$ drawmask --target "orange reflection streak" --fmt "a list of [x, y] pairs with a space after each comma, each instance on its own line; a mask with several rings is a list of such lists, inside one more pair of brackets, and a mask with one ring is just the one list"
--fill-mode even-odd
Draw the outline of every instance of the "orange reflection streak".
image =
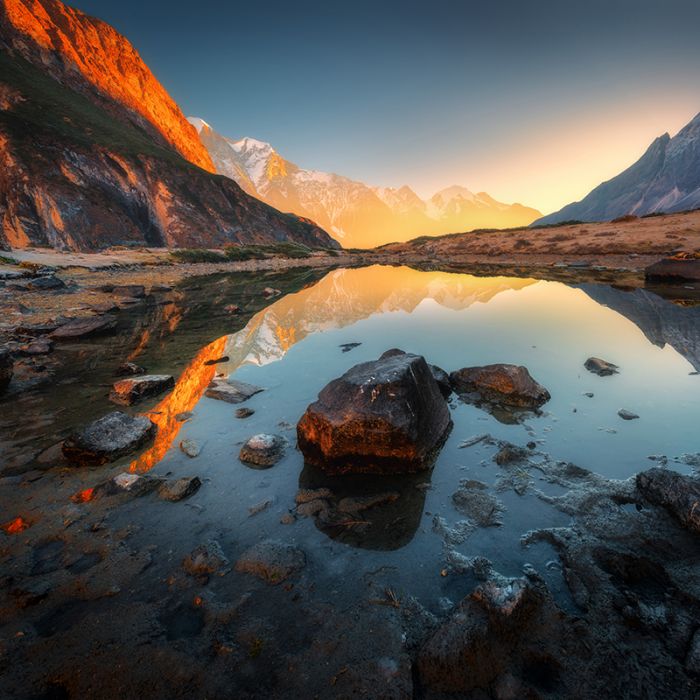
[[153, 446], [129, 465], [129, 472], [146, 472], [153, 468], [164, 456], [176, 438], [182, 423], [175, 418], [177, 414], [192, 410], [213, 378], [216, 371], [216, 365], [205, 365], [206, 361], [220, 358], [223, 354], [226, 346], [227, 336], [223, 336], [202, 349], [181, 375], [173, 391], [160, 402], [148, 416], [157, 426], [158, 431]]
[[142, 333], [138, 343], [135, 349], [128, 355], [127, 360], [131, 361], [140, 355], [148, 344], [151, 335], [151, 331], [149, 329], [145, 329]]
[[2, 525], [2, 530], [9, 534], [17, 534], [22, 532], [30, 527], [30, 523], [25, 520], [20, 516]]

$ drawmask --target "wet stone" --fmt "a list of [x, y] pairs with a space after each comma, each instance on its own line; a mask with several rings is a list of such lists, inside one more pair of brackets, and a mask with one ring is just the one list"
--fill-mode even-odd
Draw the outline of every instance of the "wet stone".
[[494, 456], [494, 461], [500, 466], [527, 461], [529, 454], [526, 449], [510, 444], [505, 444]]
[[247, 407], [243, 407], [235, 410], [235, 414], [236, 418], [240, 419], [244, 419], [251, 416], [256, 412], [252, 409]]
[[282, 582], [305, 567], [306, 563], [306, 557], [303, 551], [289, 544], [274, 540], [264, 540], [245, 551], [237, 561], [235, 567], [237, 571], [255, 576], [272, 585], [276, 585]]
[[156, 431], [156, 425], [146, 417], [133, 417], [119, 411], [115, 411], [91, 423], [71, 435], [63, 442], [62, 451], [67, 460], [72, 464], [97, 466], [117, 459], [137, 449], [153, 437]]
[[158, 395], [169, 389], [173, 388], [175, 383], [173, 377], [169, 375], [145, 375], [137, 377], [122, 379], [114, 384], [109, 397], [111, 402], [122, 405], [130, 406], [148, 398]]
[[618, 373], [619, 368], [618, 366], [603, 359], [595, 357], [589, 357], [584, 364], [584, 367], [590, 372], [602, 377], [606, 376], [610, 376]]
[[192, 495], [198, 491], [201, 486], [201, 481], [198, 476], [181, 477], [175, 480], [169, 480], [162, 483], [158, 490], [159, 496], [164, 500], [174, 502], [182, 500]]
[[620, 409], [618, 412], [618, 416], [624, 420], [632, 420], [639, 419], [639, 415], [633, 412], [626, 409]]
[[208, 576], [213, 574], [222, 572], [228, 565], [228, 560], [224, 554], [218, 542], [212, 540], [195, 548], [183, 561], [182, 565], [184, 570], [189, 574], [197, 577]]
[[116, 317], [109, 315], [105, 315], [100, 317], [80, 318], [70, 321], [60, 326], [50, 334], [51, 338], [58, 341], [70, 341], [104, 334], [112, 332], [116, 329], [117, 323]]
[[181, 451], [190, 458], [194, 458], [198, 457], [201, 452], [201, 446], [196, 441], [189, 439], [185, 439], [180, 442], [179, 446]]
[[278, 435], [268, 434], [256, 434], [248, 439], [241, 449], [239, 455], [240, 460], [244, 463], [260, 467], [270, 467], [277, 463], [284, 455], [285, 447], [285, 442], [284, 438]]
[[243, 403], [259, 392], [263, 391], [262, 388], [240, 381], [233, 379], [214, 379], [205, 392], [205, 396], [214, 399], [220, 400], [234, 404]]
[[120, 365], [115, 372], [115, 376], [133, 376], [145, 374], [147, 369], [132, 362], [125, 362]]

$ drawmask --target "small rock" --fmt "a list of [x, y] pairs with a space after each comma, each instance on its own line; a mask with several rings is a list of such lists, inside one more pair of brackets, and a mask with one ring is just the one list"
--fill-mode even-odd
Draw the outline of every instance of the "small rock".
[[254, 516], [266, 510], [273, 505], [273, 499], [266, 499], [248, 508], [249, 515]]
[[159, 489], [159, 496], [164, 500], [175, 502], [182, 500], [194, 494], [201, 486], [201, 480], [195, 475], [190, 477], [184, 477], [171, 481], [167, 481], [162, 484]]
[[277, 463], [284, 455], [285, 441], [280, 435], [262, 434], [255, 435], [248, 439], [241, 449], [239, 455], [240, 460], [245, 463], [261, 467], [270, 467]]
[[451, 373], [450, 378], [454, 390], [461, 395], [475, 393], [483, 400], [502, 405], [530, 409], [538, 408], [549, 400], [551, 396], [547, 389], [535, 381], [525, 367], [508, 364], [494, 364], [485, 366], [464, 368]]
[[26, 285], [27, 289], [34, 291], [47, 291], [66, 288], [66, 284], [59, 278], [54, 276], [46, 276], [44, 277], [39, 277], [29, 280]]
[[479, 443], [489, 440], [491, 436], [488, 434], [484, 434], [480, 435], [477, 435], [462, 441], [458, 447], [462, 449], [471, 447]]
[[142, 285], [121, 285], [112, 287], [111, 293], [115, 295], [137, 299], [141, 299], [146, 296], [145, 287]]
[[156, 431], [156, 425], [146, 417], [134, 417], [121, 412], [115, 411], [89, 424], [85, 427], [69, 436], [62, 444], [62, 452], [68, 461], [77, 465], [98, 466], [117, 459], [137, 449], [153, 437]]
[[20, 346], [19, 350], [23, 355], [32, 356], [48, 354], [53, 351], [53, 342], [47, 338], [41, 338], [30, 341], [32, 342]]
[[238, 305], [234, 304], [230, 304], [225, 306], [224, 307], [224, 311], [227, 313], [232, 315], [240, 312], [240, 308]]
[[207, 576], [218, 572], [225, 568], [229, 563], [220, 546], [217, 541], [210, 541], [209, 543], [200, 545], [193, 550], [183, 561], [182, 565], [184, 570], [189, 574], [193, 576], [200, 577]]
[[125, 362], [120, 365], [115, 372], [115, 376], [133, 376], [138, 375], [145, 374], [146, 369], [132, 362]]
[[290, 525], [295, 523], [296, 521], [295, 516], [290, 513], [286, 513], [288, 514], [283, 515], [280, 520], [280, 524], [286, 525]]
[[306, 564], [306, 557], [303, 551], [291, 545], [274, 540], [264, 540], [245, 551], [235, 565], [237, 571], [250, 574], [272, 585], [277, 585], [302, 569]]
[[301, 503], [297, 506], [296, 513], [304, 517], [312, 517], [329, 509], [329, 505], [328, 501], [321, 499], [317, 499]]
[[240, 381], [233, 379], [214, 379], [205, 392], [205, 396], [234, 404], [242, 403], [263, 390], [262, 388]]
[[269, 287], [267, 287], [262, 291], [263, 296], [267, 298], [271, 298], [277, 296], [281, 294], [281, 290]]
[[618, 373], [619, 368], [618, 366], [607, 361], [596, 357], [591, 357], [586, 360], [584, 367], [589, 371], [600, 376], [609, 376]]
[[50, 333], [50, 337], [58, 341], [69, 341], [108, 333], [114, 331], [117, 325], [117, 318], [111, 315], [106, 315], [99, 317], [80, 318], [69, 321]]
[[122, 405], [130, 406], [143, 400], [150, 397], [156, 396], [169, 389], [173, 388], [175, 383], [173, 377], [169, 375], [145, 375], [117, 381], [113, 386], [109, 396], [110, 400], [114, 403]]
[[191, 458], [196, 458], [201, 452], [201, 447], [196, 441], [189, 439], [185, 439], [180, 442], [179, 446], [182, 452]]
[[525, 461], [528, 457], [528, 451], [522, 448], [511, 444], [505, 444], [494, 456], [494, 460], [499, 466]]
[[638, 419], [640, 416], [626, 409], [619, 409], [618, 414], [622, 419], [627, 420], [631, 420]]
[[346, 353], [361, 345], [363, 343], [357, 342], [353, 342], [349, 343], [345, 343], [339, 346], [342, 350], [343, 353]]
[[134, 485], [141, 478], [138, 474], [123, 472], [113, 478], [112, 480], [116, 486], [125, 490], [130, 490]]
[[235, 414], [236, 418], [240, 419], [244, 419], [251, 416], [256, 412], [252, 409], [247, 407], [244, 407], [236, 409]]
[[184, 411], [186, 412], [181, 412], [175, 415], [175, 420], [179, 422], [186, 422], [191, 419], [194, 415], [194, 413], [190, 411]]
[[594, 397], [594, 393], [592, 392], [586, 392], [582, 395], [588, 398], [592, 398]]

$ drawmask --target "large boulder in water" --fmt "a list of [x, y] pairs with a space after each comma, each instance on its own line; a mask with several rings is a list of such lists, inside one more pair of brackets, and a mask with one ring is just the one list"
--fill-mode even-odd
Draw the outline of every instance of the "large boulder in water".
[[491, 365], [463, 368], [450, 374], [451, 382], [456, 393], [464, 395], [475, 395], [477, 399], [497, 404], [516, 408], [531, 409], [538, 408], [549, 400], [551, 396], [547, 389], [534, 380], [525, 367], [508, 364], [495, 364]]
[[69, 462], [82, 466], [97, 466], [113, 461], [137, 449], [153, 437], [156, 431], [156, 425], [147, 417], [134, 417], [116, 410], [91, 423], [71, 435], [63, 442], [62, 449], [64, 455]]
[[8, 387], [13, 375], [13, 359], [11, 353], [5, 348], [0, 348], [0, 394], [2, 394]]
[[415, 472], [429, 467], [436, 452], [446, 437], [452, 424], [446, 402], [424, 358], [413, 354], [398, 353], [356, 365], [341, 377], [330, 382], [320, 393], [317, 401], [309, 406], [297, 426], [298, 443], [307, 463], [317, 466], [329, 473], [376, 473], [385, 474]]

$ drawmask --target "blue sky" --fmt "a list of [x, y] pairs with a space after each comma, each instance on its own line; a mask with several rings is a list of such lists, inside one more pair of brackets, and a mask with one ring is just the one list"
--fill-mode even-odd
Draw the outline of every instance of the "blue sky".
[[71, 4], [112, 24], [132, 42], [187, 115], [199, 116], [229, 137], [251, 136], [271, 142], [285, 157], [305, 167], [330, 170], [377, 185], [411, 185], [423, 196], [455, 183], [510, 201], [519, 201], [547, 212], [583, 195], [637, 158], [654, 137], [666, 131], [675, 132], [700, 111], [700, 41], [700, 2], [687, 0], [615, 0], [578, 3], [548, 0], [480, 2], [369, 2], [323, 3], [270, 1], [263, 3], [192, 2], [77, 0]]

